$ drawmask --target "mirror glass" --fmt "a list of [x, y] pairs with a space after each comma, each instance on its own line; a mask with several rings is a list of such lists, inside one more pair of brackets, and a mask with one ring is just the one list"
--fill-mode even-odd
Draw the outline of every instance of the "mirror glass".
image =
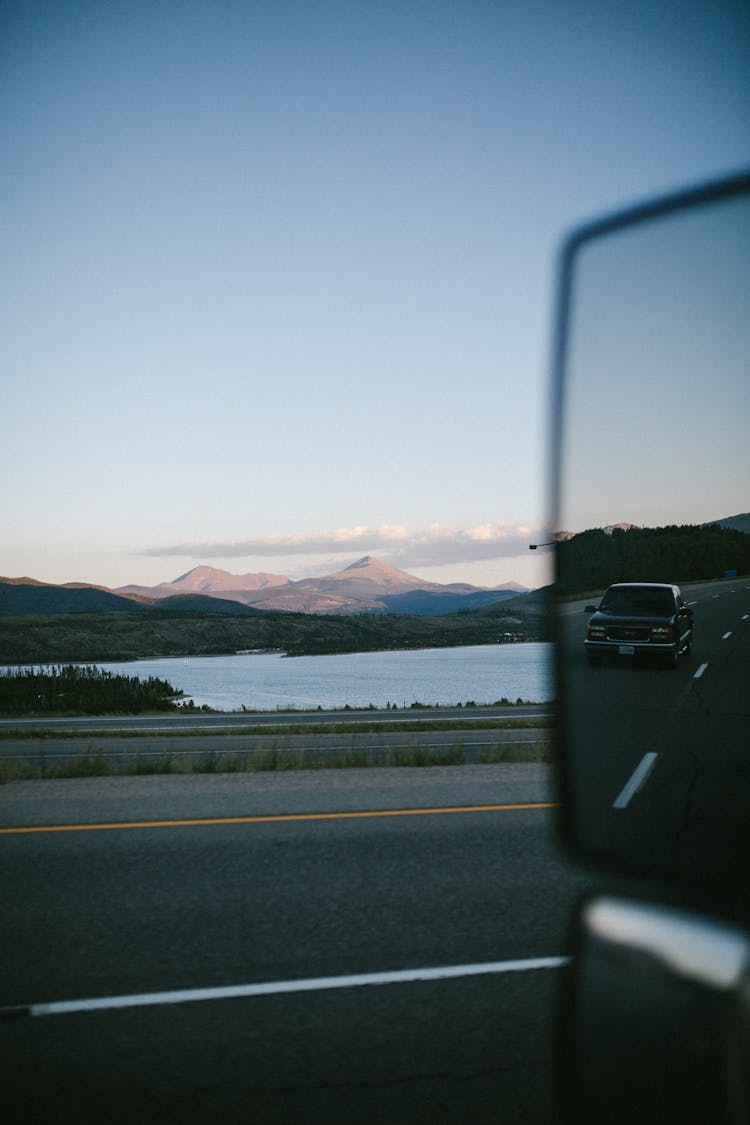
[[719, 887], [750, 883], [750, 197], [745, 193], [602, 229], [580, 238], [569, 256], [559, 393], [556, 529], [558, 662], [565, 815], [570, 838], [586, 856], [644, 874]]

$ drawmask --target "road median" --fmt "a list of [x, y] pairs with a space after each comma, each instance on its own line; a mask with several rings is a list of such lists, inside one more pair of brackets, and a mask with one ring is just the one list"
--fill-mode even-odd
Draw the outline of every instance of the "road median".
[[474, 721], [433, 722], [382, 724], [358, 721], [316, 726], [292, 724], [275, 728], [249, 726], [229, 731], [144, 733], [134, 731], [114, 733], [103, 731], [43, 733], [30, 727], [18, 732], [7, 728], [0, 743], [0, 782], [51, 778], [183, 773], [239, 773], [294, 770], [453, 765], [507, 762], [550, 762], [553, 719], [480, 719]]

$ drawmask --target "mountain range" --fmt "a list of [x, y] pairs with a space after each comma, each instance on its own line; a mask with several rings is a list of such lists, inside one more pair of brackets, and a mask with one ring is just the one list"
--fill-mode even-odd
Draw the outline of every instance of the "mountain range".
[[[173, 580], [150, 587], [133, 584], [114, 589], [87, 583], [47, 584], [30, 577], [10, 578], [0, 577], [0, 616], [164, 609], [189, 612], [246, 615], [273, 612], [344, 615], [364, 614], [390, 614], [441, 616], [478, 608], [529, 593], [528, 589], [512, 581], [490, 588], [461, 583], [441, 584], [424, 580], [366, 555], [340, 571], [327, 575], [294, 581], [282, 575], [263, 572], [238, 575], [202, 564]], [[750, 533], [750, 512], [710, 521], [725, 528]], [[610, 532], [632, 528], [632, 524], [611, 524], [602, 530]], [[575, 532], [555, 535], [560, 539], [575, 538]]]
[[367, 555], [334, 574], [293, 581], [281, 575], [262, 573], [236, 575], [203, 564], [171, 581], [151, 587], [133, 584], [114, 589], [77, 583], [50, 585], [31, 578], [0, 578], [0, 615], [117, 611], [152, 608], [200, 612], [243, 614], [263, 612], [290, 612], [312, 614], [394, 613], [438, 616], [476, 608], [526, 593], [528, 589], [512, 581], [490, 589], [463, 583], [441, 584], [424, 580]]

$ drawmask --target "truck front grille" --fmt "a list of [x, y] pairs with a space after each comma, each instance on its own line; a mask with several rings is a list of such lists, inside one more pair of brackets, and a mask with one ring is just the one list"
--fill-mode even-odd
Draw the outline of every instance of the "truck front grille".
[[607, 635], [608, 639], [617, 641], [646, 642], [650, 641], [650, 629], [646, 626], [622, 626], [608, 626]]

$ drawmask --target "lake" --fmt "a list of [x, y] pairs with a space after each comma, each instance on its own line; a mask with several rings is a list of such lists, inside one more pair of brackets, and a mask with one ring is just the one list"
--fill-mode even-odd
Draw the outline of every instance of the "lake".
[[519, 698], [540, 703], [552, 699], [551, 644], [542, 642], [385, 652], [308, 656], [288, 658], [278, 653], [241, 654], [224, 656], [155, 659], [99, 664], [105, 670], [146, 679], [151, 675], [166, 680], [192, 698], [196, 706], [206, 705], [217, 710], [270, 710], [356, 707], [409, 707], [412, 703], [450, 705], [470, 702], [493, 703], [504, 697], [512, 702]]

